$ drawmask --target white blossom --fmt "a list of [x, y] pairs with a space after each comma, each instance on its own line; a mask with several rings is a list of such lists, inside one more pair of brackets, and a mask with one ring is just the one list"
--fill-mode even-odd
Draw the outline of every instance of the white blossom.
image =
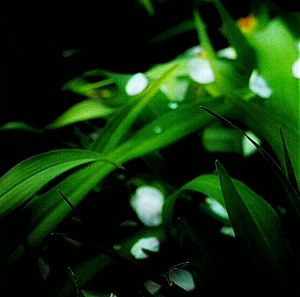
[[209, 62], [207, 59], [198, 57], [196, 57], [191, 59], [188, 63], [188, 73], [192, 80], [202, 84], [207, 84], [212, 83], [215, 81], [215, 77], [213, 71]]
[[268, 98], [272, 95], [273, 91], [272, 90], [268, 85], [266, 81], [263, 77], [258, 74], [257, 70], [253, 70], [253, 71], [250, 77], [249, 84], [249, 88], [252, 92], [256, 94], [262, 98]]
[[137, 241], [132, 247], [130, 251], [131, 254], [137, 259], [146, 259], [148, 256], [144, 251], [143, 249], [148, 250], [152, 252], [158, 252], [160, 248], [160, 243], [157, 237], [149, 237], [147, 238], [142, 238]]
[[232, 47], [228, 47], [223, 49], [219, 51], [217, 52], [219, 53], [217, 53], [219, 57], [226, 58], [232, 60], [238, 59], [237, 58], [237, 54], [236, 50]]
[[161, 191], [156, 188], [149, 186], [142, 186], [138, 187], [135, 193], [132, 197], [130, 203], [135, 212], [142, 223], [147, 226], [159, 226], [162, 222], [162, 210], [164, 202], [164, 196]]
[[137, 73], [133, 75], [128, 81], [125, 88], [125, 92], [130, 96], [135, 96], [143, 92], [147, 87], [149, 82], [148, 81], [147, 77], [142, 73]]

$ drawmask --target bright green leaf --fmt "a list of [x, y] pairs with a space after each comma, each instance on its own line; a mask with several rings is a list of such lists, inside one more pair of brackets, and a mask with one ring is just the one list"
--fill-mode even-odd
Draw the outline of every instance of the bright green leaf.
[[109, 107], [100, 101], [95, 99], [90, 100], [85, 100], [76, 104], [71, 107], [60, 116], [57, 119], [47, 126], [48, 129], [54, 129], [59, 128], [79, 122], [94, 119], [100, 118], [104, 118], [110, 115], [113, 111], [113, 109]]

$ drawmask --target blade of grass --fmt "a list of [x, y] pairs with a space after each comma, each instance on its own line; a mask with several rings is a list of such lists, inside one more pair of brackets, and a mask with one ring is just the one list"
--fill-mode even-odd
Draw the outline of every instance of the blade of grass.
[[216, 166], [227, 211], [235, 233], [237, 238], [241, 240], [246, 246], [253, 257], [253, 260], [260, 266], [270, 272], [275, 270], [281, 276], [285, 277], [288, 270], [290, 252], [284, 237], [279, 218], [274, 210], [268, 203], [249, 188], [242, 194], [236, 188], [228, 174], [220, 162], [216, 161]]
[[284, 154], [285, 164], [287, 172], [287, 176], [291, 184], [298, 193], [299, 196], [300, 194], [300, 192], [296, 177], [291, 160], [289, 154], [286, 142], [285, 141], [282, 129], [280, 126], [280, 134], [283, 148]]

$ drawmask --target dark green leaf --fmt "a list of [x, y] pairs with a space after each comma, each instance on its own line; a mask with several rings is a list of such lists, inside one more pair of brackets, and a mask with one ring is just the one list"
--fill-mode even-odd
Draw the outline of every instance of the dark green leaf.
[[244, 188], [243, 194], [236, 188], [228, 174], [222, 165], [217, 160], [216, 165], [227, 211], [235, 233], [237, 238], [241, 240], [246, 246], [253, 257], [253, 260], [260, 266], [270, 272], [275, 268], [278, 275], [284, 276], [286, 272], [290, 253], [286, 243], [278, 216], [271, 206], [263, 199], [249, 188], [242, 184], [239, 185]]

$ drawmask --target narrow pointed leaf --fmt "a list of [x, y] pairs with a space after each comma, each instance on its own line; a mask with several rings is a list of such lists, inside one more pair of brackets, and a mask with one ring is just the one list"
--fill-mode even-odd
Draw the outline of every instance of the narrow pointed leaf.
[[280, 127], [280, 135], [281, 137], [284, 154], [286, 170], [287, 170], [287, 175], [293, 187], [297, 190], [298, 194], [300, 193], [299, 187], [297, 183], [297, 180], [293, 167], [289, 154], [286, 142], [285, 141], [282, 129]]
[[238, 58], [241, 62], [241, 65], [246, 69], [252, 69], [255, 62], [254, 52], [252, 48], [246, 38], [242, 33], [226, 10], [222, 4], [219, 0], [213, 0], [214, 3], [219, 12], [222, 19], [223, 24], [222, 31], [225, 36], [228, 40], [231, 46], [234, 47], [237, 52]]
[[[249, 188], [244, 185], [245, 189], [243, 195], [238, 191], [228, 174], [222, 165], [217, 160], [216, 165], [227, 211], [235, 233], [237, 238], [241, 240], [246, 246], [256, 262], [266, 269], [276, 269], [279, 276], [283, 275], [286, 271], [289, 259], [289, 251], [286, 244], [279, 218], [271, 206], [263, 199]], [[268, 267], [263, 266], [268, 265]]]

